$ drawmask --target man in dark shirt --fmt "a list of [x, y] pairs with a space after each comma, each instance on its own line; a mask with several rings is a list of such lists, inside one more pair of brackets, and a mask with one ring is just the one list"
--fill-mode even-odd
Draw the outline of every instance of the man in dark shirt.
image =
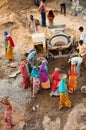
[[63, 9], [64, 11], [64, 15], [66, 15], [66, 0], [60, 0], [61, 13], [62, 13]]

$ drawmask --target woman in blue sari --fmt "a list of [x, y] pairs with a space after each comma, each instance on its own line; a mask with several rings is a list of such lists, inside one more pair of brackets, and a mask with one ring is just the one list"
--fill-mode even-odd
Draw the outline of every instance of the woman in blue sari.
[[37, 68], [36, 67], [35, 65], [32, 70], [31, 75], [33, 79], [33, 97], [35, 97], [35, 96], [38, 92], [40, 88], [40, 74]]

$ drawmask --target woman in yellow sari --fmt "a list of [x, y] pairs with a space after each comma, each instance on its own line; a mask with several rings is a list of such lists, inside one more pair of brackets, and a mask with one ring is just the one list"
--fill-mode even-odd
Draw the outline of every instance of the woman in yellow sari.
[[71, 103], [67, 90], [67, 84], [66, 80], [67, 76], [66, 74], [61, 74], [60, 77], [61, 80], [58, 86], [58, 92], [60, 97], [59, 106], [59, 110], [63, 108], [63, 106], [65, 106], [69, 108], [71, 107]]
[[13, 52], [14, 43], [11, 37], [11, 36], [8, 35], [8, 32], [5, 31], [4, 33], [5, 37], [5, 43], [4, 41], [5, 51], [6, 59], [9, 61], [14, 61], [14, 57]]

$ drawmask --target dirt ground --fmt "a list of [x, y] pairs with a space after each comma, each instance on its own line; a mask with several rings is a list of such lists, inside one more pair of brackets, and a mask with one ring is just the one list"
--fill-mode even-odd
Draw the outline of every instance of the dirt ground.
[[[40, 20], [40, 15], [37, 9], [34, 5], [29, 7], [31, 8], [29, 10], [28, 7], [29, 4], [27, 0], [24, 5], [23, 2], [25, 1], [18, 2], [14, 4], [13, 3], [11, 3], [15, 1], [11, 1], [10, 4], [10, 8], [4, 8], [11, 11], [9, 15], [8, 10], [7, 12], [7, 16], [5, 11], [1, 7], [0, 14], [0, 18], [1, 18], [0, 22], [0, 26], [1, 30], [0, 31], [0, 35], [3, 37], [0, 37], [0, 63], [0, 80], [6, 79], [10, 82], [12, 81], [12, 83], [16, 81], [11, 79], [9, 81], [8, 75], [13, 72], [14, 72], [19, 69], [19, 65], [17, 68], [11, 68], [7, 66], [8, 64], [5, 58], [4, 53], [4, 45], [3, 47], [4, 38], [3, 34], [4, 30], [6, 30], [10, 33], [13, 38], [15, 42], [15, 47], [14, 52], [15, 58], [15, 62], [18, 62], [18, 66], [20, 63], [21, 55], [26, 52], [31, 48], [33, 47], [31, 36], [31, 35], [29, 31], [27, 20], [24, 24], [23, 19], [28, 18], [29, 20], [29, 15], [32, 14]], [[25, 115], [22, 111], [21, 119], [18, 120], [18, 117], [15, 117], [17, 120], [16, 126], [21, 122], [19, 121], [24, 121], [24, 127], [22, 127], [22, 129], [23, 130], [44, 130], [43, 126], [43, 122], [44, 118], [46, 115], [51, 118], [51, 122], [56, 120], [58, 115], [61, 121], [61, 125], [60, 130], [63, 130], [69, 114], [72, 110], [75, 105], [80, 103], [85, 97], [86, 99], [86, 95], [82, 94], [80, 90], [81, 86], [86, 85], [86, 70], [83, 71], [83, 68], [81, 68], [81, 76], [78, 80], [78, 84], [77, 91], [73, 94], [69, 95], [72, 102], [72, 107], [69, 109], [65, 108], [60, 111], [58, 109], [59, 97], [50, 97], [49, 94], [51, 90], [45, 90], [41, 88], [35, 99], [31, 99], [31, 103], [27, 103], [27, 108], [25, 105]], [[69, 35], [73, 34], [75, 40], [79, 39], [80, 34], [78, 30], [79, 26], [83, 25], [86, 30], [86, 22], [83, 18], [83, 16], [81, 13], [76, 17], [70, 15], [70, 4], [68, 4], [68, 6], [67, 15], [65, 16], [56, 11], [56, 1], [47, 2], [46, 4], [47, 8], [47, 13], [50, 8], [54, 9], [55, 17], [54, 23], [55, 25], [66, 24], [66, 33]], [[64, 58], [60, 59], [51, 59], [48, 61], [49, 73], [50, 78], [51, 76], [51, 75], [55, 67], [56, 67], [60, 68], [61, 72], [62, 73], [66, 73], [68, 76], [68, 70], [70, 66], [67, 62], [67, 58]], [[40, 32], [44, 32], [47, 38], [49, 38], [51, 34], [51, 33], [48, 28], [43, 28], [39, 25], [38, 31]], [[3, 120], [1, 117], [0, 120], [2, 122], [0, 126], [0, 130], [6, 130], [3, 125], [4, 125]], [[19, 76], [19, 82], [18, 80], [18, 76], [16, 79], [18, 83], [18, 85], [21, 89], [20, 78], [21, 78], [19, 74]], [[85, 0], [80, 0], [82, 1], [82, 5], [86, 7], [86, 3]], [[21, 113], [20, 111], [16, 110], [16, 104], [14, 114], [19, 112]], [[2, 109], [0, 105], [0, 113], [4, 113]], [[18, 130], [16, 129], [18, 128], [14, 126], [13, 130]], [[18, 10], [18, 12], [14, 13], [14, 10]], [[28, 8], [25, 10], [24, 6]], [[5, 14], [4, 16], [2, 13], [3, 11]], [[34, 107], [37, 110], [33, 110]], [[48, 24], [48, 19], [47, 21], [47, 26]], [[12, 4], [13, 4], [13, 8], [12, 9]], [[52, 129], [48, 129], [46, 130], [50, 130]], [[21, 129], [17, 129], [19, 130], [21, 130]], [[56, 129], [54, 130], [59, 130], [57, 129]]]
[[[80, 88], [85, 84], [86, 84], [85, 75], [86, 77], [86, 70], [84, 71], [82, 71], [81, 74], [82, 76], [79, 78], [78, 79], [77, 91], [74, 94], [70, 94], [69, 96], [72, 102], [72, 107], [70, 109], [63, 107], [65, 108], [60, 111], [58, 109], [59, 97], [51, 97], [49, 96], [50, 90], [44, 90], [41, 88], [36, 98], [31, 104], [32, 105], [28, 105], [26, 115], [28, 117], [26, 123], [28, 125], [24, 126], [24, 129], [22, 130], [44, 130], [42, 122], [44, 117], [44, 116], [48, 115], [51, 119], [51, 121], [55, 121], [58, 115], [60, 117], [61, 121], [61, 126], [60, 130], [64, 130], [63, 129], [67, 120], [69, 114], [75, 105], [80, 103], [80, 101], [86, 97], [86, 95], [83, 95], [81, 92]], [[69, 74], [67, 73], [70, 65], [68, 65], [66, 60], [64, 59], [54, 59], [51, 61], [49, 61], [49, 72], [51, 75], [55, 67], [57, 67], [62, 68], [61, 71], [63, 73]], [[39, 104], [39, 108], [35, 110], [34, 112], [32, 108], [37, 105], [38, 104]], [[63, 68], [63, 64], [66, 67], [64, 68]]]

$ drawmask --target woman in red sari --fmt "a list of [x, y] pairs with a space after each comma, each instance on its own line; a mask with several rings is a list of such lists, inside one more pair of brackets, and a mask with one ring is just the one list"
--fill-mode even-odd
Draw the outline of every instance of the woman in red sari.
[[20, 65], [20, 71], [22, 75], [22, 80], [24, 88], [24, 89], [28, 88], [30, 84], [30, 80], [28, 71], [27, 66], [28, 61], [24, 58], [23, 57]]
[[58, 96], [58, 85], [60, 81], [59, 77], [59, 73], [58, 68], [55, 68], [55, 69], [52, 75], [52, 87], [51, 91], [50, 96], [54, 96], [52, 95], [57, 96]]
[[69, 87], [68, 85], [69, 89], [69, 92], [73, 93], [73, 91], [75, 91], [77, 87], [77, 82], [78, 70], [76, 68], [76, 64], [71, 64], [71, 68], [69, 72]]

